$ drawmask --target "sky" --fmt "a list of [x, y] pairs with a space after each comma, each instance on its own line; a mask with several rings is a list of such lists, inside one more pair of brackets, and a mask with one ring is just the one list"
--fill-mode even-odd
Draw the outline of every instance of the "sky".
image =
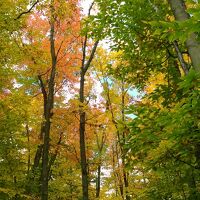
[[88, 10], [92, 2], [92, 0], [81, 0], [81, 6], [83, 9], [83, 13], [86, 14], [88, 13]]

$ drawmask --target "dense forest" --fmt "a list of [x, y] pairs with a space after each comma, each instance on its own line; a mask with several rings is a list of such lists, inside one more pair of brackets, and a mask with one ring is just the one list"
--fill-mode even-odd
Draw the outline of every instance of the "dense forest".
[[90, 1], [68, 0], [0, 0], [0, 168], [0, 200], [7, 200], [160, 200], [200, 200], [200, 4], [198, 0], [98, 0]]

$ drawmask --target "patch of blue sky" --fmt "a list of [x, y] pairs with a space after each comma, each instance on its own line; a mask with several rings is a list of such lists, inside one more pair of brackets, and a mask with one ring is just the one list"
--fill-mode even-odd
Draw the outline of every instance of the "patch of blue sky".
[[140, 91], [136, 88], [131, 88], [128, 90], [128, 94], [136, 100], [140, 100], [145, 94], [145, 93]]
[[132, 88], [128, 90], [128, 94], [132, 97], [137, 97], [141, 95], [141, 94], [136, 88]]
[[133, 119], [137, 118], [138, 117], [134, 114], [125, 114], [126, 117]]
[[103, 83], [108, 83], [108, 84], [110, 87], [113, 83], [112, 79], [108, 77], [104, 77], [100, 79], [100, 82]]

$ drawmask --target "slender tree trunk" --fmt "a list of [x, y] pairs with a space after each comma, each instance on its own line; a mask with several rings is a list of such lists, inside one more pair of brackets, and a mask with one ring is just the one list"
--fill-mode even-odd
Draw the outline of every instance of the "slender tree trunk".
[[[122, 139], [123, 143], [122, 145], [120, 142], [121, 147], [119, 148], [121, 148], [121, 152], [123, 172], [123, 176], [125, 192], [125, 196], [126, 200], [130, 200], [130, 197], [128, 189], [129, 185], [128, 178], [128, 172], [126, 172], [125, 165], [125, 157], [126, 151], [125, 153], [124, 146], [123, 146], [125, 143], [126, 132], [125, 128], [127, 127], [124, 127], [124, 129], [122, 133]], [[122, 122], [125, 126], [125, 97], [126, 93], [124, 85], [125, 84], [124, 80], [124, 76], [122, 79], [122, 89], [121, 87], [122, 92], [121, 107]]]
[[114, 179], [115, 191], [115, 196], [117, 197], [119, 192], [118, 191], [117, 175], [117, 173], [115, 172], [116, 168], [115, 155], [115, 148], [113, 144], [112, 146], [112, 170], [114, 175]]
[[[34, 185], [35, 184], [31, 184], [35, 181], [36, 171], [37, 167], [38, 168], [40, 161], [42, 157], [43, 148], [43, 144], [39, 144], [37, 147], [36, 154], [35, 152], [34, 162], [31, 168], [31, 170], [29, 170], [28, 183], [27, 187], [26, 189], [28, 193], [32, 193], [32, 185]], [[47, 101], [47, 95], [44, 83], [43, 82], [41, 75], [38, 75], [39, 82], [41, 89], [43, 97], [43, 117], [45, 117]], [[44, 122], [41, 123], [41, 128], [39, 138], [39, 139], [42, 143], [44, 131]]]
[[121, 150], [119, 144], [118, 146], [119, 138], [115, 145], [116, 161], [117, 166], [115, 166], [115, 168], [117, 167], [116, 178], [117, 176], [118, 181], [118, 185], [120, 193], [122, 199], [124, 200], [124, 187], [123, 176], [123, 172], [121, 170], [121, 160], [120, 162], [121, 156]]
[[96, 186], [96, 198], [99, 198], [100, 196], [100, 187], [101, 189], [100, 184], [101, 180], [100, 182], [101, 178], [101, 163], [98, 167], [97, 171], [97, 175]]
[[47, 121], [45, 123], [45, 128], [43, 149], [42, 160], [42, 166], [41, 183], [41, 200], [48, 200], [48, 182], [49, 172], [48, 168], [49, 152], [49, 145], [50, 129], [50, 119], [48, 115]]
[[31, 172], [33, 177], [34, 180], [35, 175], [35, 171], [36, 169], [39, 165], [40, 160], [42, 156], [43, 144], [39, 144], [41, 145], [38, 145], [34, 160], [34, 161]]
[[123, 170], [124, 182], [125, 190], [126, 200], [130, 200], [130, 197], [128, 189], [129, 185], [128, 178], [128, 174], [125, 170], [124, 168]]
[[[35, 177], [35, 172], [39, 165], [40, 161], [42, 157], [43, 149], [43, 144], [39, 144], [37, 147], [37, 149], [35, 155], [34, 161], [31, 171], [29, 183], [30, 186], [31, 182], [30, 181], [34, 181]], [[43, 117], [45, 118], [46, 111], [47, 99], [47, 94], [44, 83], [43, 84], [42, 76], [40, 75], [38, 75], [38, 78], [42, 93], [43, 97]], [[42, 141], [43, 139], [45, 126], [45, 122], [42, 122], [41, 125], [41, 127], [39, 139]]]
[[[54, 103], [54, 86], [55, 82], [56, 66], [57, 61], [56, 57], [54, 39], [54, 20], [52, 16], [52, 18], [50, 24], [51, 26], [50, 35], [51, 55], [52, 65], [50, 77], [48, 87], [48, 95], [46, 108], [45, 119], [44, 132], [44, 136], [43, 141], [44, 141], [43, 145], [42, 164], [41, 184], [41, 200], [48, 200], [48, 189], [49, 173], [49, 169], [48, 165], [49, 161], [49, 147], [50, 135], [51, 119], [53, 114], [52, 111]], [[53, 6], [53, 0], [52, 0], [51, 5], [51, 10], [53, 16], [53, 14], [54, 9]]]
[[80, 150], [81, 162], [82, 180], [82, 186], [83, 196], [83, 200], [87, 200], [89, 199], [88, 194], [88, 180], [87, 163], [86, 152], [86, 148], [85, 143], [86, 145], [85, 138], [85, 112], [83, 107], [84, 99], [84, 78], [85, 74], [82, 67], [81, 72], [80, 89], [79, 96], [80, 94], [80, 103], [83, 105], [80, 105], [80, 140]]
[[[194, 69], [198, 72], [200, 72], [200, 44], [197, 39], [197, 35], [195, 33], [191, 33], [186, 41], [186, 46], [188, 50], [189, 54], [191, 58]], [[185, 4], [183, 0], [168, 0], [169, 3], [175, 18], [178, 21], [184, 21], [190, 18], [189, 14], [186, 12], [186, 8]]]
[[63, 132], [62, 134], [61, 132], [59, 139], [57, 143], [57, 146], [54, 153], [52, 153], [49, 159], [48, 167], [49, 179], [50, 179], [51, 168], [55, 162], [59, 152], [59, 147], [62, 141]]
[[[117, 138], [119, 146], [117, 145], [116, 149], [116, 153], [118, 166], [120, 168], [121, 166], [121, 173], [116, 173], [116, 178], [118, 178], [119, 184], [118, 184], [120, 192], [122, 199], [130, 200], [130, 196], [128, 190], [129, 183], [128, 180], [128, 174], [125, 169], [125, 153], [123, 145], [125, 144], [125, 136], [126, 138], [125, 130], [124, 130], [121, 132], [118, 131], [118, 128], [113, 111], [110, 96], [109, 91], [109, 87], [107, 87], [107, 96], [106, 109], [110, 111], [111, 112], [112, 120], [112, 121], [115, 126], [117, 130]], [[124, 114], [125, 108], [125, 96], [126, 92], [124, 86], [124, 77], [122, 77], [122, 84], [121, 91], [122, 89], [121, 108], [121, 119], [123, 123], [124, 125], [125, 123], [125, 112]], [[120, 165], [119, 161], [119, 158], [121, 158], [122, 162]], [[119, 153], [118, 150], [118, 146], [119, 148]], [[113, 169], [114, 171], [114, 168]]]
[[29, 174], [30, 173], [31, 159], [31, 155], [30, 157], [31, 152], [30, 147], [30, 133], [28, 123], [27, 121], [26, 128], [27, 139], [28, 147], [28, 158], [27, 162], [28, 160], [27, 165], [27, 173]]
[[[88, 59], [86, 63], [86, 51], [87, 47], [88, 37], [87, 33], [86, 33], [84, 41], [82, 48], [83, 52], [82, 63], [81, 68], [80, 81], [79, 100], [81, 104], [80, 107], [80, 125], [79, 129], [80, 139], [80, 152], [81, 162], [82, 182], [82, 188], [83, 200], [87, 200], [89, 199], [88, 186], [89, 185], [88, 178], [88, 170], [86, 154], [86, 147], [85, 134], [86, 114], [84, 110], [84, 93], [85, 75], [94, 57], [99, 41], [98, 39], [96, 42], [95, 42]], [[90, 16], [90, 12], [94, 3], [94, 2], [90, 5], [88, 16]]]
[[99, 137], [97, 133], [94, 134], [96, 134], [96, 138], [98, 150], [98, 160], [99, 158], [97, 170], [96, 187], [96, 198], [99, 198], [100, 197], [101, 183], [101, 173], [102, 157], [102, 152], [105, 144], [106, 138], [105, 132], [103, 130], [103, 132], [100, 140]]

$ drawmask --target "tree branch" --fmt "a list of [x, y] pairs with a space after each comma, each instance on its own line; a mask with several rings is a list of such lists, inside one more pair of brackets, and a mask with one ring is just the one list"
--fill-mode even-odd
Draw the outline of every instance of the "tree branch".
[[58, 55], [61, 49], [64, 42], [64, 40], [61, 41], [63, 42], [61, 42], [56, 54], [56, 57], [58, 57]]
[[30, 9], [19, 14], [14, 20], [18, 20], [22, 15], [30, 13], [35, 6], [39, 3], [39, 0], [35, 0], [37, 1], [30, 7]]
[[99, 41], [98, 39], [94, 44], [94, 45], [92, 49], [92, 51], [90, 55], [89, 59], [85, 65], [84, 64], [83, 72], [86, 73], [94, 57], [94, 55], [96, 51]]
[[[82, 47], [83, 54], [82, 63], [82, 67], [84, 72], [84, 74], [87, 70], [88, 69], [84, 70], [85, 67], [83, 66], [85, 65], [86, 51], [87, 46], [88, 34], [86, 33]], [[89, 8], [88, 13], [88, 18], [91, 14], [91, 11], [94, 4], [94, 3], [93, 1]], [[87, 23], [86, 26], [87, 28]]]
[[186, 75], [187, 75], [189, 71], [188, 70], [187, 65], [184, 60], [183, 57], [183, 56], [179, 48], [178, 43], [177, 41], [174, 41], [173, 44], [178, 57], [178, 59], [185, 74]]
[[[51, 168], [55, 161], [59, 152], [59, 148], [61, 144], [63, 135], [63, 132], [61, 132], [59, 138], [58, 143], [57, 141], [57, 145], [55, 151], [51, 156], [50, 160], [49, 161], [48, 167], [49, 175], [52, 173], [50, 173], [51, 169]], [[49, 177], [50, 180], [50, 176]]]

